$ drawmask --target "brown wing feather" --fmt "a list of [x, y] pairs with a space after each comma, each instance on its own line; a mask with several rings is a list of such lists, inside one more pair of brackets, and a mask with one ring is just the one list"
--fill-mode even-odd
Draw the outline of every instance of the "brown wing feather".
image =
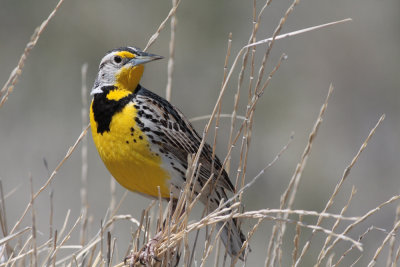
[[[154, 117], [160, 118], [159, 122], [153, 122], [155, 127], [165, 135], [169, 142], [160, 144], [178, 160], [185, 166], [187, 166], [187, 158], [188, 154], [193, 154], [197, 152], [201, 142], [201, 138], [192, 125], [180, 111], [166, 100], [142, 87], [137, 91], [138, 97], [136, 98], [146, 102], [148, 106], [152, 106], [153, 112], [158, 114]], [[212, 160], [212, 148], [207, 144], [204, 145], [200, 158], [201, 168], [199, 174], [199, 180], [207, 181], [211, 175]], [[221, 161], [215, 155], [214, 160], [215, 177], [222, 171], [221, 176], [218, 180], [216, 186], [220, 186], [228, 190], [233, 192], [234, 188], [226, 172], [222, 167]]]

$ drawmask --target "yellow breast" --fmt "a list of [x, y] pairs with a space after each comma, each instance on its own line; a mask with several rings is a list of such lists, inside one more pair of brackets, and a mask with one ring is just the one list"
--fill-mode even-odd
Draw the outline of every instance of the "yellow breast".
[[150, 144], [145, 133], [142, 132], [134, 119], [136, 116], [137, 111], [132, 102], [128, 103], [120, 112], [115, 113], [112, 117], [108, 131], [102, 133], [98, 133], [97, 128], [97, 123], [94, 118], [93, 109], [93, 101], [90, 112], [90, 119], [93, 138], [96, 147], [103, 162], [112, 175], [121, 185], [130, 190], [153, 196], [158, 196], [158, 191], [157, 186], [160, 186], [161, 196], [164, 198], [169, 198], [169, 174], [161, 167], [162, 161], [161, 157], [157, 155], [150, 150]]

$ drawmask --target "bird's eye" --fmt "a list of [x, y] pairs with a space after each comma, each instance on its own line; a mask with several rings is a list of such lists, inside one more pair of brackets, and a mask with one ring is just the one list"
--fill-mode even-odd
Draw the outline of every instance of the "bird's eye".
[[114, 62], [118, 64], [122, 62], [122, 58], [120, 56], [116, 56], [113, 58]]

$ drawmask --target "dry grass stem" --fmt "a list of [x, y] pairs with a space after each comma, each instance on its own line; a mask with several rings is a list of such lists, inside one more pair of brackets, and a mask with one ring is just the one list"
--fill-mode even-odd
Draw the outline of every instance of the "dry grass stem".
[[63, 224], [60, 231], [58, 231], [58, 236], [62, 236], [64, 232], [66, 229], [68, 223], [71, 210], [69, 209], [66, 214]]
[[[83, 130], [73, 146], [69, 148], [66, 154], [66, 155], [60, 162], [54, 170], [53, 172], [45, 183], [33, 196], [31, 201], [34, 200], [38, 197], [41, 193], [50, 183], [54, 178], [58, 171], [65, 162], [70, 156], [82, 139], [86, 134], [88, 129], [89, 129], [89, 125], [88, 125], [85, 130]], [[10, 234], [12, 234], [20, 224], [22, 220], [23, 219], [33, 203], [30, 202], [27, 206], [19, 220], [16, 223], [10, 232]]]
[[31, 209], [32, 229], [32, 240], [33, 254], [31, 260], [31, 266], [36, 267], [38, 263], [37, 241], [37, 236], [36, 217], [36, 211], [35, 209], [33, 195], [34, 197], [33, 181], [31, 173], [29, 176], [30, 187], [31, 189]]
[[[222, 104], [220, 103], [219, 103], [217, 116], [215, 124], [214, 138], [212, 148], [212, 156], [211, 173], [215, 172], [214, 168], [215, 160], [215, 154], [218, 132], [220, 121]], [[226, 81], [227, 71], [227, 67], [231, 51], [232, 37], [232, 33], [230, 33], [228, 39], [227, 50], [224, 63], [224, 68], [223, 75], [222, 84]]]
[[[0, 201], [1, 199], [0, 208], [0, 224], [3, 236], [6, 237], [8, 236], [8, 228], [6, 210], [5, 200], [7, 196], [4, 195], [3, 184], [2, 180], [0, 178]], [[0, 260], [4, 255], [8, 256], [12, 254], [12, 248], [9, 244], [9, 243], [4, 244], [6, 245], [0, 245], [1, 247], [0, 256]]]
[[[297, 259], [299, 248], [299, 241], [301, 233], [301, 229], [300, 225], [297, 225], [296, 228], [296, 232], [295, 237], [293, 242], [294, 244], [294, 248], [292, 254], [292, 265], [294, 265]], [[302, 222], [303, 220], [303, 215], [300, 215], [299, 218], [299, 222]]]
[[[389, 251], [387, 260], [386, 265], [388, 267], [392, 266], [393, 262], [394, 263], [393, 259], [396, 239], [394, 235], [390, 238]], [[399, 221], [400, 215], [400, 206], [398, 206], [396, 210], [396, 216], [394, 222], [394, 226]]]
[[277, 161], [281, 156], [287, 149], [288, 148], [290, 143], [293, 139], [293, 135], [292, 133], [288, 142], [275, 157], [275, 158], [254, 177], [252, 178], [250, 182], [243, 186], [237, 191], [235, 195], [226, 201], [223, 207], [224, 207], [232, 202], [247, 189], [255, 183], [265, 172], [268, 169], [274, 164], [277, 162]]
[[[299, 225], [302, 227], [325, 233], [333, 236], [339, 239], [351, 242], [353, 244], [362, 252], [362, 244], [359, 242], [343, 234], [337, 234], [328, 229], [319, 226], [306, 224], [299, 221], [281, 218], [280, 217], [265, 215], [261, 216], [257, 215], [254, 216], [250, 214], [242, 213], [235, 211], [238, 203], [236, 203], [229, 208], [225, 208], [218, 211], [214, 211], [209, 214], [200, 220], [190, 223], [183, 229], [175, 233], [171, 234], [170, 240], [172, 247], [176, 243], [184, 238], [184, 236], [191, 232], [205, 227], [208, 225], [213, 225], [219, 222], [225, 222], [231, 218], [255, 218], [259, 219], [261, 218], [270, 220], [275, 221], [279, 221]], [[166, 240], [162, 237], [159, 248], [159, 255], [165, 252], [166, 248], [165, 244]]]
[[251, 218], [261, 218], [268, 215], [275, 214], [285, 214], [292, 215], [294, 214], [302, 216], [313, 216], [326, 218], [330, 218], [338, 220], [351, 221], [356, 221], [360, 219], [360, 217], [346, 217], [341, 214], [320, 213], [320, 212], [304, 210], [294, 210], [282, 209], [284, 210], [278, 209], [261, 209], [263, 210], [250, 211], [244, 212], [239, 215], [236, 215], [232, 217]]
[[[130, 191], [126, 190], [125, 191], [122, 196], [120, 200], [116, 206], [115, 205], [113, 209], [110, 217], [112, 218], [116, 216], [116, 214], [119, 210], [123, 202], [126, 198], [129, 192]], [[114, 184], [112, 185], [115, 186], [115, 182], [114, 182], [110, 184]], [[113, 190], [112, 192], [114, 192]]]
[[357, 258], [349, 267], [353, 267], [358, 263], [361, 258], [361, 256]]
[[[230, 79], [233, 72], [237, 64], [238, 60], [243, 53], [246, 49], [248, 47], [244, 46], [239, 51], [236, 56], [226, 77], [226, 81], [224, 82], [222, 86], [218, 97], [216, 101], [216, 104], [205, 127], [203, 131], [203, 139], [200, 145], [194, 161], [194, 164], [198, 164], [197, 163], [205, 142], [205, 137], [206, 137], [210, 127], [211, 123], [213, 120], [215, 116], [218, 109], [218, 107], [221, 101], [227, 87], [227, 84]], [[290, 9], [289, 7], [287, 14], [287, 15], [290, 14], [291, 7]], [[275, 33], [279, 32], [280, 27], [278, 27], [275, 32]], [[282, 24], [286, 21], [285, 20], [281, 20], [281, 24]], [[285, 36], [281, 38], [283, 38], [289, 36], [288, 34]], [[272, 37], [272, 39], [276, 39], [275, 37]]]
[[[283, 39], [289, 37], [296, 36], [294, 35], [302, 34], [307, 32], [312, 31], [319, 29], [326, 28], [324, 27], [332, 26], [338, 24], [352, 21], [352, 18], [347, 18], [345, 19], [336, 21], [311, 27], [292, 32], [276, 36], [275, 39], [276, 40]], [[270, 42], [273, 40], [273, 37], [265, 39], [264, 39], [254, 43], [251, 43], [245, 46], [245, 48], [247, 48], [251, 47]]]
[[65, 0], [60, 0], [54, 9], [50, 14], [47, 19], [45, 19], [39, 27], [35, 29], [30, 41], [28, 42], [22, 55], [21, 56], [17, 66], [13, 70], [10, 75], [7, 81], [4, 85], [0, 92], [0, 97], [2, 97], [0, 101], [0, 109], [7, 100], [9, 95], [13, 90], [18, 81], [19, 76], [22, 74], [22, 70], [24, 66], [26, 59], [31, 51], [37, 43], [42, 33], [47, 26], [49, 22], [55, 15], [57, 11], [61, 5]]
[[[322, 212], [324, 213], [325, 212], [332, 206], [334, 198], [335, 198], [349, 174], [352, 168], [355, 164], [366, 147], [369, 141], [374, 134], [377, 128], [385, 118], [385, 115], [382, 115], [373, 129], [372, 129], [355, 156], [352, 160], [350, 164], [345, 169], [341, 179], [337, 185], [335, 187], [334, 191], [331, 196]], [[307, 251], [309, 248], [314, 232], [313, 232], [310, 237], [309, 239], [303, 248], [303, 250], [296, 265], [298, 264], [303, 256]], [[316, 225], [320, 225], [322, 221], [323, 217], [319, 217]]]
[[[4, 200], [8, 198], [15, 193], [20, 189], [22, 184], [20, 184], [18, 185], [7, 192], [4, 196], [4, 198], [2, 195], [3, 200], [4, 199], [2, 203], [6, 203], [5, 202]], [[1, 183], [1, 177], [0, 179], [0, 185]], [[5, 210], [4, 208], [3, 211]]]
[[50, 259], [55, 258], [58, 250], [71, 238], [71, 234], [78, 224], [82, 218], [82, 215], [78, 217], [78, 218], [70, 230], [66, 235], [62, 241], [60, 243], [55, 249], [50, 258]]
[[[318, 256], [317, 264], [314, 266], [318, 266], [321, 264], [322, 260], [322, 256], [324, 251], [326, 247], [330, 241], [331, 240], [331, 236], [327, 236], [327, 237], [321, 250], [320, 249], [320, 253]], [[349, 206], [356, 192], [356, 190], [354, 186], [353, 185], [352, 190], [350, 196], [346, 204], [342, 209], [340, 213], [341, 217], [345, 213]], [[335, 231], [342, 219], [343, 218], [337, 218], [336, 222], [335, 223], [332, 228], [332, 231]]]
[[[294, 173], [291, 179], [287, 188], [281, 197], [280, 205], [280, 209], [282, 209], [286, 206], [290, 209], [294, 201], [295, 196], [299, 185], [302, 173], [307, 162], [307, 160], [311, 152], [312, 145], [318, 132], [318, 130], [322, 122], [322, 118], [326, 110], [328, 103], [330, 97], [333, 91], [333, 87], [332, 84], [329, 88], [327, 96], [320, 110], [319, 114], [312, 130], [309, 136], [307, 145], [306, 146], [301, 157], [300, 161], [297, 165]], [[285, 231], [285, 225], [275, 224], [273, 228], [268, 247], [268, 251], [267, 256], [265, 262], [266, 267], [273, 263], [275, 258], [272, 253], [276, 254]], [[284, 218], [287, 218], [287, 215], [284, 215]]]
[[21, 235], [27, 232], [28, 231], [32, 230], [32, 227], [26, 227], [15, 233], [11, 234], [10, 234], [6, 236], [1, 239], [0, 240], [0, 246], [2, 246], [8, 242]]
[[[375, 208], [370, 210], [356, 221], [353, 223], [347, 226], [345, 230], [342, 233], [342, 235], [346, 235], [355, 227], [366, 220], [366, 219], [374, 214], [378, 211], [383, 207], [396, 201], [400, 199], [400, 195], [398, 195], [392, 197], [388, 200], [382, 203], [378, 206]], [[340, 240], [336, 238], [328, 248], [324, 251], [323, 258], [331, 252], [331, 251], [337, 244]]]
[[[175, 47], [175, 42], [176, 24], [177, 22], [176, 17], [176, 13], [175, 11], [171, 17], [170, 27], [171, 29], [169, 48], [169, 54], [168, 67], [167, 71], [168, 73], [167, 77], [168, 77], [167, 81], [166, 92], [166, 98], [169, 102], [171, 100], [172, 88], [172, 79], [174, 68]], [[176, 10], [178, 4], [178, 0], [172, 0], [172, 8]]]
[[[233, 118], [242, 120], [246, 120], [246, 117], [238, 115], [228, 114], [224, 114], [222, 113], [218, 115], [220, 116], [218, 117], [223, 118], [229, 118], [233, 119]], [[211, 114], [207, 115], [194, 117], [190, 119], [190, 122], [193, 122], [202, 120], [206, 120], [211, 118]]]
[[161, 23], [155, 33], [150, 37], [148, 42], [146, 46], [143, 50], [144, 51], [146, 51], [157, 39], [160, 33], [165, 27], [168, 20], [175, 15], [175, 13], [181, 1], [182, 0], [176, 0], [176, 4], [172, 7], [167, 16]]
[[[81, 158], [81, 186], [80, 190], [81, 204], [81, 212], [82, 216], [80, 232], [80, 244], [83, 245], [86, 241], [87, 229], [88, 217], [87, 219], [88, 205], [87, 192], [88, 186], [87, 182], [88, 170], [88, 159], [87, 150], [88, 146], [87, 135], [82, 139]], [[81, 66], [81, 95], [82, 107], [81, 112], [82, 128], [82, 132], [88, 124], [88, 116], [87, 118], [88, 110], [88, 103], [87, 98], [88, 94], [86, 77], [87, 79], [87, 72], [88, 64], [86, 63]]]
[[372, 267], [376, 265], [377, 259], [381, 253], [386, 244], [388, 243], [392, 236], [394, 236], [399, 228], [400, 228], [400, 221], [398, 221], [393, 228], [386, 236], [382, 243], [378, 248], [375, 253], [373, 258], [368, 265], [368, 267]]
[[1, 179], [0, 180], [0, 201], [1, 199], [0, 208], [0, 224], [3, 235], [3, 236], [7, 236], [8, 234], [8, 229], [6, 217], [5, 196], [4, 198], [3, 183]]
[[400, 257], [400, 247], [398, 247], [395, 258], [392, 263], [391, 267], [393, 267], [397, 266], [397, 263]]
[[[343, 260], [349, 253], [351, 251], [354, 249], [354, 245], [353, 245], [343, 253], [340, 257], [338, 261], [334, 264], [332, 262], [331, 266], [334, 267], [339, 266], [339, 265]], [[370, 226], [365, 232], [359, 236], [358, 241], [361, 241], [367, 234], [373, 230], [377, 230], [381, 231], [385, 233], [388, 233], [385, 230], [377, 228], [373, 226]]]

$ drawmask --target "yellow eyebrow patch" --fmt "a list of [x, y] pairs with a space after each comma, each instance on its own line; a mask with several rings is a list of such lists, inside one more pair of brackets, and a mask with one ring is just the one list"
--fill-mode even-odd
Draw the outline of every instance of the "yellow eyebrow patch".
[[136, 57], [136, 55], [130, 52], [126, 51], [121, 51], [116, 54], [117, 55], [123, 58], [132, 58]]

